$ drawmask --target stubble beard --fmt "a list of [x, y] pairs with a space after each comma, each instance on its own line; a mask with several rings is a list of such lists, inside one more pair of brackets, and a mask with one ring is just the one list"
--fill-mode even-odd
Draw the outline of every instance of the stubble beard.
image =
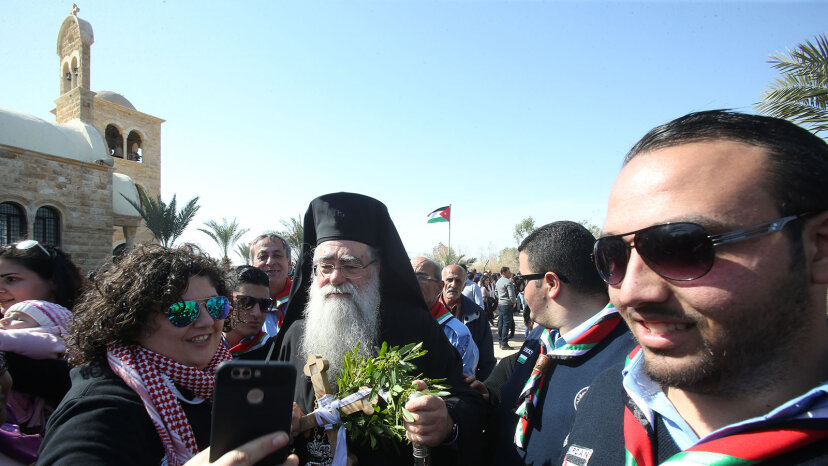
[[[663, 387], [672, 387], [692, 393], [709, 394], [734, 398], [758, 393], [786, 377], [787, 370], [796, 358], [800, 335], [805, 332], [810, 318], [807, 277], [804, 261], [794, 261], [795, 265], [775, 287], [761, 295], [739, 297], [739, 310], [735, 311], [733, 306], [720, 312], [712, 311], [710, 315], [721, 315], [720, 326], [728, 332], [715, 341], [702, 335], [702, 344], [691, 364], [674, 365], [666, 356], [670, 353], [650, 350], [655, 356], [652, 361], [645, 355], [643, 367], [646, 375]], [[704, 321], [697, 321], [698, 331], [704, 332]]]
[[[362, 290], [349, 282], [336, 286], [329, 284], [322, 287], [316, 286], [314, 281], [309, 289], [309, 299], [304, 311], [305, 325], [300, 351], [304, 358], [313, 354], [320, 354], [329, 361], [328, 377], [332, 388], [336, 390], [336, 383], [346, 353], [350, 352], [359, 345], [358, 356], [374, 357], [379, 331], [379, 323], [380, 285], [378, 277], [373, 273]], [[328, 297], [329, 293], [345, 293], [351, 296]]]

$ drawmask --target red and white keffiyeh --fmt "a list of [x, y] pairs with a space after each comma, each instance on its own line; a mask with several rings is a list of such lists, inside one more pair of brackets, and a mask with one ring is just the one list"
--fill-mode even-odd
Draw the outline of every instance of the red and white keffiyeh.
[[206, 368], [202, 370], [180, 364], [172, 359], [149, 350], [139, 345], [111, 345], [107, 347], [107, 358], [109, 366], [132, 389], [139, 395], [160, 437], [165, 450], [166, 463], [170, 465], [182, 465], [199, 452], [191, 426], [170, 385], [174, 383], [186, 388], [201, 398], [212, 399], [216, 367], [222, 362], [232, 358], [224, 345], [219, 344], [213, 358]]

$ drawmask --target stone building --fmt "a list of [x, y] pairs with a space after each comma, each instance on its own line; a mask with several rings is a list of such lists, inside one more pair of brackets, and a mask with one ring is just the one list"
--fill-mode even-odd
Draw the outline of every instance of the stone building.
[[90, 50], [94, 39], [91, 24], [77, 17], [75, 11], [64, 20], [58, 33], [57, 52], [59, 59], [59, 96], [54, 102], [55, 123], [12, 110], [0, 108], [0, 240], [1, 245], [27, 238], [58, 246], [72, 255], [74, 261], [86, 271], [94, 270], [110, 258], [115, 248], [130, 247], [134, 242], [152, 241], [152, 235], [143, 225], [139, 215], [124, 197], [138, 202], [136, 183], [152, 197], [160, 193], [160, 136], [163, 120], [139, 111], [122, 95], [107, 91], [92, 92], [90, 88]]

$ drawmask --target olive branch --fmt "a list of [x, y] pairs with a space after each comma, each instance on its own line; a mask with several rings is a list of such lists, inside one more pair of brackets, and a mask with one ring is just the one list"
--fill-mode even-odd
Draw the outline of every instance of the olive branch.
[[421, 373], [415, 373], [416, 367], [411, 361], [426, 354], [427, 350], [422, 349], [422, 342], [409, 344], [402, 347], [394, 346], [389, 348], [387, 342], [383, 342], [381, 347], [377, 348], [377, 358], [363, 357], [358, 355], [359, 343], [353, 351], [345, 354], [344, 362], [337, 381], [340, 397], [344, 398], [366, 386], [372, 388], [367, 400], [374, 400], [379, 394], [379, 400], [373, 414], [369, 415], [360, 411], [347, 415], [342, 414], [343, 424], [352, 440], [376, 450], [382, 444], [391, 443], [398, 451], [400, 444], [409, 442], [405, 435], [403, 420], [413, 421], [411, 413], [403, 407], [412, 393], [417, 392], [415, 380], [423, 380], [429, 387], [420, 394], [442, 397], [448, 396], [448, 386], [440, 384], [446, 379], [424, 379]]

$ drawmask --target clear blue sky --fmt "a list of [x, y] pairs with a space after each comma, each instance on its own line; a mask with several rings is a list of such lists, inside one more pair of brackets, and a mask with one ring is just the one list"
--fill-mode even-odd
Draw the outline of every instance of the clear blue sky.
[[[609, 190], [626, 151], [651, 127], [694, 110], [732, 108], [748, 112], [777, 73], [767, 62], [769, 56], [827, 31], [828, 2], [748, 2], [334, 1], [167, 1], [127, 2], [79, 0], [80, 17], [92, 23], [95, 39], [92, 49], [92, 90], [110, 90], [123, 94], [140, 110], [168, 121], [162, 125], [162, 196], [167, 199], [176, 193], [180, 202], [200, 195], [201, 211], [183, 239], [199, 242], [217, 254], [209, 239], [195, 229], [205, 220], [237, 217], [251, 237], [263, 230], [282, 228], [278, 220], [303, 215], [309, 201], [322, 193], [344, 190], [365, 193], [386, 202], [410, 255], [420, 255], [447, 238], [447, 224], [426, 224], [426, 215], [439, 206], [453, 204], [452, 244], [459, 252], [478, 257], [514, 245], [513, 226], [528, 215], [539, 225], [564, 218], [602, 224]], [[0, 84], [0, 106], [54, 120], [49, 112], [59, 91], [57, 32], [72, 2], [4, 0], [0, 6], [0, 39], [4, 68]]]

